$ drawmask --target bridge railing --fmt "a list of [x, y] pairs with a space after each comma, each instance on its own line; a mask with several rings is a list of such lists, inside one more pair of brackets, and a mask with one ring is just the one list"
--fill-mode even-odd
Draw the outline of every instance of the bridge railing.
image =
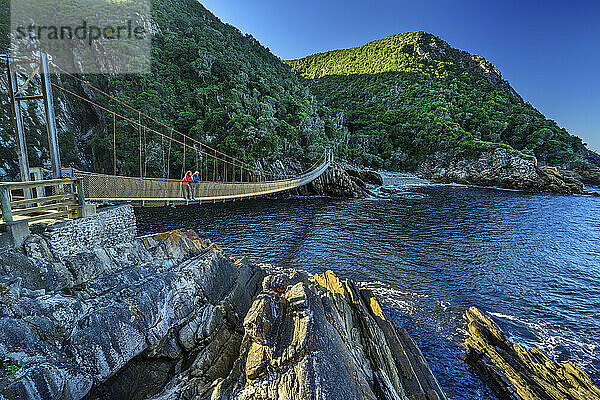
[[[3, 223], [12, 223], [18, 221], [36, 222], [42, 220], [56, 220], [78, 217], [78, 206], [83, 208], [85, 202], [82, 179], [57, 179], [52, 180], [6, 183], [0, 183], [0, 193], [1, 217]], [[24, 195], [28, 189], [32, 192], [38, 193], [38, 197], [26, 199]]]
[[[82, 178], [86, 196], [91, 202], [103, 202], [141, 201], [153, 202], [186, 201], [183, 184], [178, 180], [151, 178], [127, 177], [79, 171], [74, 171], [74, 177]], [[270, 180], [260, 180], [248, 182], [217, 182], [203, 181], [192, 185], [194, 197], [193, 201], [198, 202], [237, 200], [276, 193], [296, 188], [305, 185], [320, 176], [329, 166], [332, 161], [331, 154], [327, 151], [321, 160], [309, 171], [293, 178]]]

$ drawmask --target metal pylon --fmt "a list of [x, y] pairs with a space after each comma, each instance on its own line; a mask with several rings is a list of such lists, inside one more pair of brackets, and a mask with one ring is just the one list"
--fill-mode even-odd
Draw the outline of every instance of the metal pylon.
[[[52, 176], [55, 179], [61, 178], [61, 167], [60, 154], [54, 109], [48, 55], [44, 52], [40, 52], [40, 56], [37, 61], [37, 65], [20, 87], [18, 85], [17, 65], [29, 65], [33, 63], [31, 60], [14, 60], [7, 56], [6, 61], [8, 84], [8, 93], [10, 101], [14, 127], [18, 143], [18, 151], [19, 165], [22, 181], [27, 181], [31, 180], [29, 168], [29, 161], [26, 142], [21, 105], [21, 102], [39, 100], [43, 100], [45, 120], [47, 130]], [[24, 95], [23, 92], [35, 77], [40, 79], [41, 93], [33, 95]], [[25, 193], [27, 197], [31, 197], [30, 194]]]

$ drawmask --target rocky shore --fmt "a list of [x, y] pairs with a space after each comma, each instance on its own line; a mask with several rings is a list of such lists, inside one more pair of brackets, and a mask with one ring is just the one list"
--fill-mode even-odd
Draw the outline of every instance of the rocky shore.
[[[492, 152], [485, 152], [476, 158], [456, 158], [447, 154], [439, 153], [419, 166], [417, 173], [419, 177], [442, 183], [454, 183], [483, 186], [490, 186], [527, 191], [546, 192], [562, 194], [597, 194], [586, 189], [581, 179], [581, 175], [562, 172], [555, 168], [544, 166], [539, 167], [534, 157], [525, 157], [517, 152], [512, 152], [505, 149], [497, 149]], [[593, 180], [591, 171], [588, 182]]]
[[[373, 195], [367, 185], [372, 185], [379, 186], [383, 185], [383, 177], [377, 172], [372, 170], [361, 168], [342, 161], [340, 162], [335, 162], [327, 169], [323, 175], [303, 187], [296, 189], [287, 194], [300, 195], [310, 195], [325, 196], [339, 198], [364, 198]], [[275, 176], [291, 176], [300, 174], [302, 170], [299, 165], [291, 164], [285, 167], [283, 163], [279, 163], [268, 167], [263, 164], [258, 164], [259, 167], [265, 169]]]
[[475, 308], [471, 308], [466, 313], [465, 318], [469, 335], [464, 344], [467, 350], [467, 354], [465, 360], [486, 383], [496, 392], [501, 399], [514, 400], [600, 400], [600, 389], [594, 383], [587, 373], [571, 362], [562, 363], [553, 361], [539, 350], [535, 348], [527, 348], [520, 344], [513, 344], [508, 341], [503, 333], [489, 316], [485, 315]]
[[580, 169], [568, 170], [561, 169], [560, 172], [562, 175], [567, 176], [582, 182], [585, 185], [596, 187], [600, 187], [600, 170], [584, 170]]
[[137, 238], [133, 210], [126, 205], [100, 213], [97, 217], [68, 222], [27, 238], [22, 248], [0, 251], [0, 360], [2, 364], [0, 399], [156, 399], [402, 399], [446, 399], [420, 351], [406, 332], [393, 326], [371, 292], [339, 279], [331, 272], [313, 276], [297, 271], [250, 263], [225, 255], [217, 245], [199, 237], [193, 231], [181, 230]]

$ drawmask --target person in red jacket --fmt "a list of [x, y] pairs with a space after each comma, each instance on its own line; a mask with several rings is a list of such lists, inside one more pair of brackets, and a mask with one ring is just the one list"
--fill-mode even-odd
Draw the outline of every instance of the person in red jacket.
[[192, 173], [191, 171], [187, 171], [184, 177], [181, 182], [183, 187], [184, 196], [186, 200], [194, 200], [194, 197], [192, 187]]

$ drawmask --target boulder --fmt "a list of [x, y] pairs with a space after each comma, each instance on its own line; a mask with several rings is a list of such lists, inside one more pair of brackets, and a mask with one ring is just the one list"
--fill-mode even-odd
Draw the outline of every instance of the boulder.
[[352, 176], [339, 165], [334, 164], [322, 175], [307, 185], [308, 193], [325, 196], [344, 198], [362, 198], [367, 197], [368, 193], [363, 182]]
[[366, 169], [361, 170], [352, 168], [346, 168], [346, 171], [349, 175], [359, 179], [364, 182], [367, 183], [379, 186], [383, 185], [383, 178], [380, 174], [375, 171]]

